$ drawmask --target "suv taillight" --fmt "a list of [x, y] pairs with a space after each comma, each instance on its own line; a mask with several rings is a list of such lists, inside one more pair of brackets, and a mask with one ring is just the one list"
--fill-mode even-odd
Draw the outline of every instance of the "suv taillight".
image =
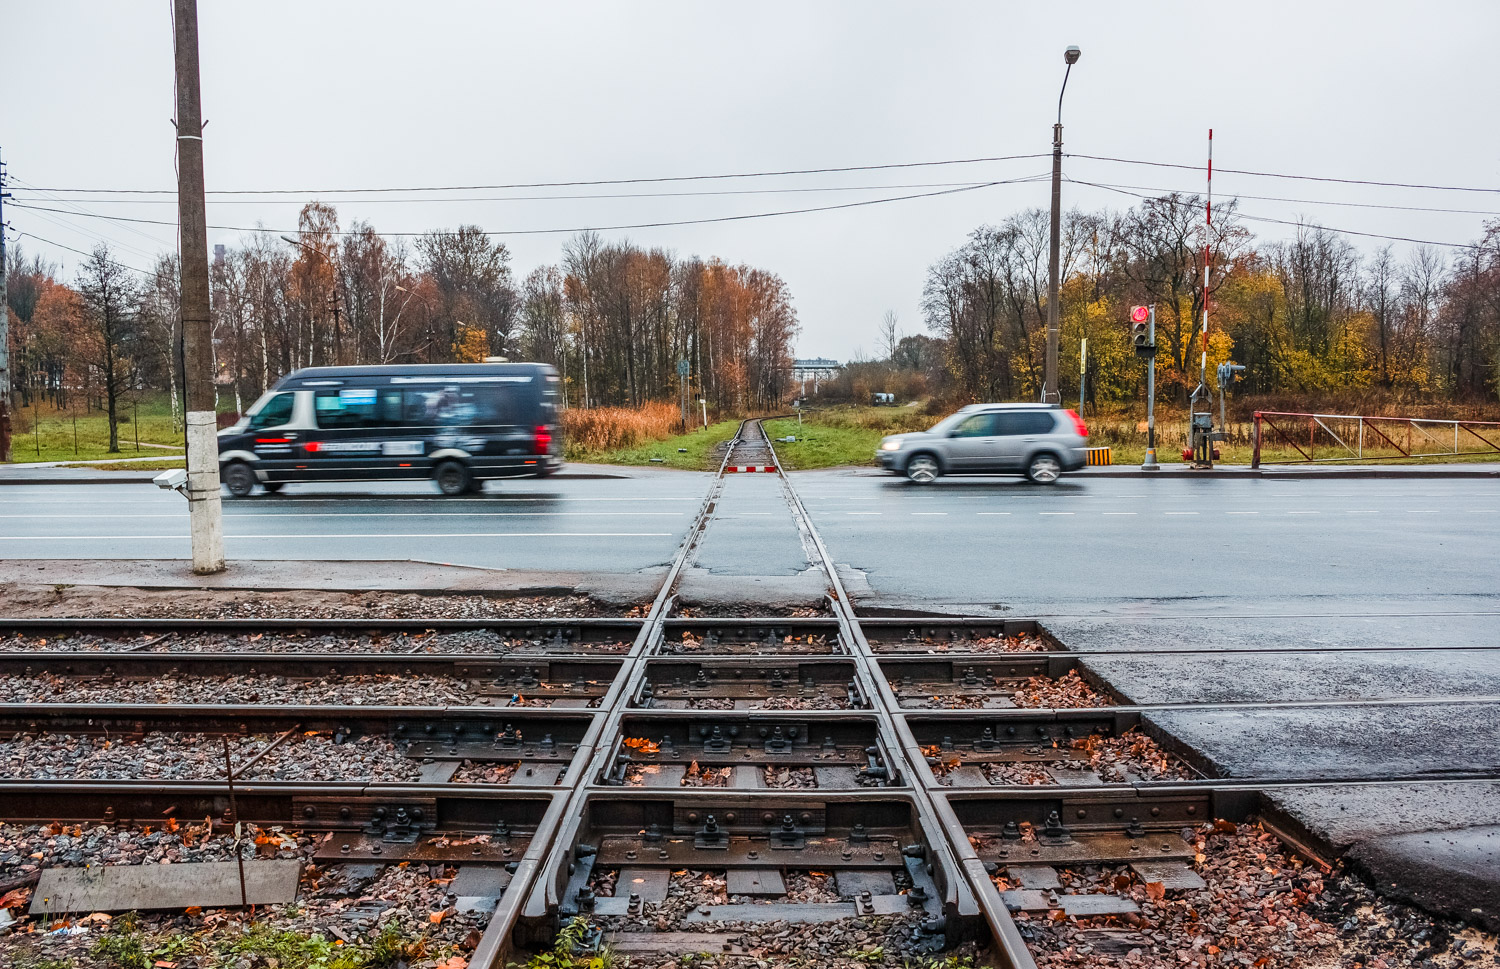
[[1085, 423], [1075, 411], [1069, 409], [1065, 412], [1072, 419], [1076, 433], [1082, 437], [1088, 437], [1088, 431]]
[[534, 454], [540, 455], [544, 455], [549, 453], [552, 441], [552, 434], [547, 426], [537, 425], [534, 431]]

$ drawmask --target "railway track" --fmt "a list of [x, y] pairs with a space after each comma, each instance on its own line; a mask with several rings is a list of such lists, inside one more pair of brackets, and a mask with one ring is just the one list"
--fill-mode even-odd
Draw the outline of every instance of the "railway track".
[[[1160, 928], [1201, 935], [1218, 901], [1251, 885], [1287, 897], [1317, 898], [1329, 862], [1265, 797], [1279, 787], [1398, 783], [1415, 778], [1221, 778], [1151, 721], [1161, 709], [1231, 709], [1233, 704], [1130, 705], [1034, 620], [861, 619], [758, 420], [743, 423], [649, 609], [638, 619], [476, 620], [0, 620], [0, 813], [9, 831], [104, 830], [149, 840], [151, 827], [192, 830], [205, 857], [232, 857], [235, 825], [251, 825], [279, 857], [297, 857], [334, 884], [363, 885], [419, 869], [434, 886], [409, 896], [448, 915], [417, 928], [477, 969], [495, 969], [550, 947], [563, 925], [570, 956], [607, 943], [638, 966], [685, 966], [684, 953], [727, 965], [918, 965], [972, 959], [1012, 968], [1097, 963], [1159, 945]], [[678, 617], [676, 585], [718, 512], [726, 473], [766, 467], [828, 588], [826, 617]], [[1283, 917], [1310, 934], [1330, 916], [1309, 901]], [[0, 883], [26, 884], [41, 865], [0, 866]], [[329, 914], [300, 930], [360, 934]], [[1420, 780], [1494, 781], [1497, 771], [1464, 771]], [[1236, 957], [1261, 951], [1225, 926]], [[1455, 701], [1451, 698], [1343, 702], [1348, 706]], [[108, 860], [75, 851], [74, 864]]]

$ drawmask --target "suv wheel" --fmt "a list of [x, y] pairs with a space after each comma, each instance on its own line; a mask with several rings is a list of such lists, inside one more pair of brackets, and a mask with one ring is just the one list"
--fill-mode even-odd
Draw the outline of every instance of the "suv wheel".
[[1052, 484], [1056, 482], [1062, 471], [1061, 465], [1056, 456], [1049, 453], [1041, 453], [1032, 457], [1026, 471], [1026, 477], [1035, 484]]
[[935, 480], [941, 473], [941, 469], [935, 457], [929, 454], [919, 454], [912, 457], [907, 464], [905, 472], [908, 479], [916, 484], [928, 484]]
[[231, 494], [236, 497], [242, 498], [250, 495], [256, 483], [256, 475], [249, 465], [241, 461], [234, 461], [225, 468], [222, 475], [222, 482]]
[[439, 464], [434, 473], [434, 478], [441, 492], [446, 496], [460, 496], [470, 491], [472, 487], [472, 477], [468, 468], [460, 462], [455, 460], [448, 460]]

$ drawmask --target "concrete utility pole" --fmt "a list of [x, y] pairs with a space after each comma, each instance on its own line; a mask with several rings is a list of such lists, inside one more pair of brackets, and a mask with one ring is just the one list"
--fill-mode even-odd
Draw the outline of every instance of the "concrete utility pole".
[[5, 176], [3, 162], [0, 162], [0, 462], [12, 461], [10, 406], [12, 386], [9, 358], [9, 324], [8, 295], [6, 284], [8, 276], [4, 233], [3, 200], [10, 195], [4, 190]]
[[180, 287], [186, 394], [187, 495], [189, 502], [193, 571], [200, 575], [225, 570], [218, 459], [210, 304], [196, 0], [173, 0], [177, 111], [177, 139], [181, 272]]
[[1058, 371], [1060, 328], [1059, 315], [1060, 207], [1062, 151], [1062, 133], [1061, 114], [1063, 97], [1071, 67], [1080, 57], [1080, 50], [1076, 46], [1067, 48], [1064, 55], [1067, 67], [1058, 105], [1058, 120], [1054, 127], [1051, 204], [1049, 278], [1049, 294], [1047, 310], [1047, 341], [1045, 358], [1044, 381], [1041, 399], [1043, 403], [1060, 403], [1060, 389]]

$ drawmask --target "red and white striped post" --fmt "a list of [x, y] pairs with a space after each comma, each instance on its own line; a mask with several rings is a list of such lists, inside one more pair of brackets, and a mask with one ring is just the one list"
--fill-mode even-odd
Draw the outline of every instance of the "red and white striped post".
[[1212, 190], [1211, 186], [1212, 172], [1212, 145], [1213, 131], [1209, 128], [1208, 141], [1206, 212], [1204, 243], [1204, 261], [1202, 303], [1202, 345], [1200, 361], [1200, 382], [1206, 386], [1206, 359], [1208, 348], [1209, 304], [1211, 264]]

